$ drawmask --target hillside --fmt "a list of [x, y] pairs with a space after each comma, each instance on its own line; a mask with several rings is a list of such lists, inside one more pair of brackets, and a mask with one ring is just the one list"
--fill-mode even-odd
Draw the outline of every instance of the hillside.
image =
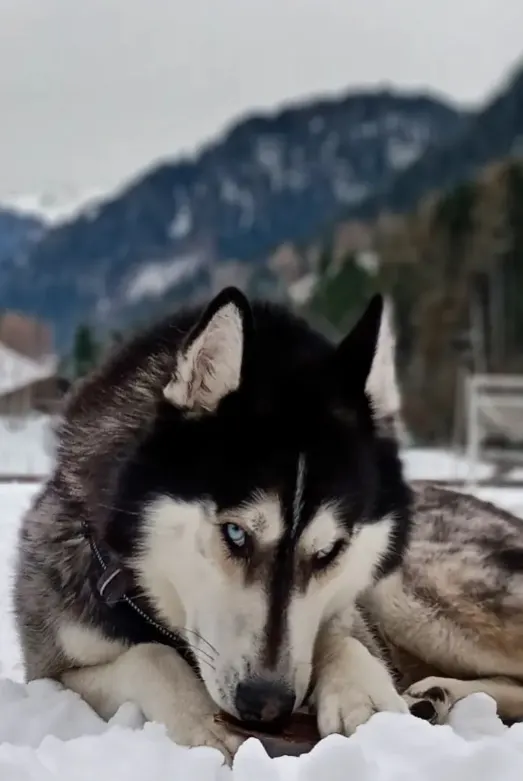
[[45, 230], [43, 222], [37, 218], [19, 214], [14, 210], [0, 207], [0, 282], [3, 281], [3, 271], [10, 272], [12, 268], [25, 261], [34, 244], [42, 237]]
[[259, 292], [278, 294], [278, 279], [264, 262], [272, 249], [283, 241], [305, 241], [343, 209], [352, 209], [364, 199], [387, 188], [396, 176], [434, 147], [452, 142], [468, 125], [468, 114], [427, 96], [378, 91], [349, 94], [341, 98], [288, 107], [272, 116], [254, 116], [237, 123], [222, 137], [192, 158], [157, 166], [107, 201], [99, 203], [68, 223], [52, 228], [32, 251], [23, 266], [13, 263], [6, 267], [0, 295], [0, 304], [30, 310], [53, 320], [62, 344], [69, 343], [76, 324], [85, 319], [119, 327], [209, 288], [234, 281]]
[[[343, 331], [375, 289], [386, 291], [393, 299], [398, 337], [398, 359], [407, 423], [414, 436], [425, 442], [439, 442], [463, 436], [463, 373], [469, 370], [507, 373], [523, 371], [523, 160], [516, 157], [485, 167], [474, 179], [463, 182], [438, 195], [424, 198], [415, 210], [404, 216], [382, 218], [367, 226], [366, 232], [345, 232], [345, 247], [335, 246], [330, 235], [319, 248], [323, 271], [305, 311]], [[355, 240], [351, 246], [346, 237], [351, 235]]]
[[449, 143], [433, 146], [410, 166], [398, 174], [382, 192], [371, 196], [345, 212], [350, 216], [367, 219], [374, 218], [383, 211], [404, 212], [413, 209], [426, 192], [437, 190], [443, 191], [472, 177], [488, 163], [511, 156], [523, 156], [523, 66], [508, 81], [495, 97], [475, 116], [464, 127], [463, 132]]

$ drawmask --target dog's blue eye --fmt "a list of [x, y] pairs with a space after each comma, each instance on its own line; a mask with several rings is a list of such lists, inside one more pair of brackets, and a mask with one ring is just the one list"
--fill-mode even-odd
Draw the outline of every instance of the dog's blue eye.
[[247, 535], [245, 531], [239, 526], [233, 523], [229, 523], [224, 526], [224, 533], [228, 541], [236, 547], [240, 548], [244, 547], [247, 541]]

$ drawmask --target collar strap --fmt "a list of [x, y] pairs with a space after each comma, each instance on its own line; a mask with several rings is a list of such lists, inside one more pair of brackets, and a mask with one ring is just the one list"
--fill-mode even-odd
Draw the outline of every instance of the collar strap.
[[181, 641], [178, 637], [152, 618], [133, 601], [128, 594], [132, 587], [132, 580], [131, 573], [122, 563], [117, 555], [107, 545], [96, 542], [87, 522], [82, 518], [82, 531], [89, 544], [93, 558], [103, 572], [96, 582], [96, 592], [99, 597], [108, 607], [112, 608], [120, 602], [125, 603], [139, 615], [143, 621], [147, 623], [166, 638], [171, 645], [178, 647]]

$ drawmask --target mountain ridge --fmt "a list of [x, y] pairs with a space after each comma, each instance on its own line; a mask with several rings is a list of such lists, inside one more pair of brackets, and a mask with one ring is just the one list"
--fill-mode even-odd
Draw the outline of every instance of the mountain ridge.
[[[342, 98], [332, 96], [275, 109], [272, 113], [253, 112], [229, 124], [229, 129], [194, 155], [151, 167], [104, 200], [93, 204], [74, 218], [49, 230], [28, 253], [23, 266], [4, 267], [0, 276], [0, 305], [31, 311], [55, 322], [60, 342], [68, 341], [79, 322], [98, 319], [101, 311], [112, 326], [124, 325], [161, 305], [171, 305], [212, 287], [214, 274], [253, 277], [254, 289], [274, 290], [279, 284], [265, 264], [273, 249], [285, 241], [305, 241], [340, 210], [341, 205], [351, 206], [381, 189], [430, 146], [453, 138], [469, 119], [469, 115], [421, 93], [385, 90], [346, 92]], [[136, 290], [135, 277], [148, 268], [168, 269], [165, 294], [148, 292], [142, 300], [126, 301], [126, 290]], [[185, 264], [184, 275], [174, 268], [179, 262]]]

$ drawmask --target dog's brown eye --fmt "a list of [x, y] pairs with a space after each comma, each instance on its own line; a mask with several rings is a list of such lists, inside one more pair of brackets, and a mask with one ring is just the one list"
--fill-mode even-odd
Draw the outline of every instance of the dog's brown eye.
[[235, 556], [245, 558], [249, 556], [252, 546], [250, 535], [240, 526], [234, 523], [225, 523], [220, 528], [222, 536], [230, 552]]
[[313, 571], [318, 572], [324, 570], [331, 565], [346, 546], [346, 542], [342, 539], [338, 539], [329, 546], [315, 553], [312, 557], [311, 562]]

